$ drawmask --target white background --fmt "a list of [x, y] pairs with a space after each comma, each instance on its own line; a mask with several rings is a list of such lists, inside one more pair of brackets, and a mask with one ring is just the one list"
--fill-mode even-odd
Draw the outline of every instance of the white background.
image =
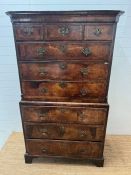
[[103, 0], [62, 0], [64, 1], [58, 0], [24, 0], [20, 1], [16, 0], [0, 0], [0, 145], [2, 145], [8, 136], [12, 131], [22, 131], [18, 102], [20, 101], [20, 90], [19, 85], [18, 72], [16, 62], [16, 57], [13, 36], [12, 28], [11, 23], [9, 17], [4, 13], [7, 11], [24, 11], [33, 10], [37, 11], [42, 10], [103, 10], [124, 10], [125, 14], [121, 16], [118, 24], [115, 44], [111, 77], [109, 92], [109, 98], [110, 109], [108, 121], [108, 125], [107, 134], [131, 134], [131, 0], [111, 0], [107, 1]]

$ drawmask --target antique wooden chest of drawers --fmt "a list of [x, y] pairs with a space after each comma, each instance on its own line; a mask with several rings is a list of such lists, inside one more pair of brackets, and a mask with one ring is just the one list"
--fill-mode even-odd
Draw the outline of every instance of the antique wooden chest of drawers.
[[85, 159], [90, 160], [98, 166], [103, 166], [104, 161], [103, 154], [106, 129], [108, 114], [108, 107], [109, 109], [107, 98], [112, 59], [116, 27], [119, 17], [124, 12], [120, 11], [56, 11], [30, 12], [6, 12], [10, 15], [13, 26], [19, 72], [21, 91], [21, 98], [20, 107], [26, 149], [25, 158], [25, 163], [31, 163], [33, 158], [40, 157], [73, 158], [71, 159]]

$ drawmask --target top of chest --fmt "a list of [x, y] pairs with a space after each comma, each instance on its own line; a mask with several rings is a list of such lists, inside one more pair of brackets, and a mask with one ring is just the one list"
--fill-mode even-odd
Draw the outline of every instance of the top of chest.
[[18, 22], [43, 22], [47, 23], [54, 22], [91, 22], [117, 22], [119, 18], [119, 17], [123, 12], [124, 11], [114, 10], [91, 10], [89, 11], [10, 11], [6, 13], [6, 14], [10, 16], [13, 23]]
[[7, 12], [8, 15], [10, 15], [14, 28], [15, 39], [19, 41], [22, 40], [42, 40], [40, 41], [47, 40], [100, 40], [105, 40], [109, 41], [113, 40], [113, 39], [115, 32], [115, 27], [120, 15], [124, 12], [120, 11], [113, 11], [109, 10], [105, 11], [96, 10], [98, 11], [36, 11], [17, 11]]

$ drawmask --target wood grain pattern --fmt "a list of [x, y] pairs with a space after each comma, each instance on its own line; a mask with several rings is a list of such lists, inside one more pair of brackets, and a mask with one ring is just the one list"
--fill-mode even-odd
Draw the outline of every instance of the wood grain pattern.
[[85, 99], [85, 101], [89, 98], [98, 98], [98, 102], [99, 100], [99, 98], [105, 98], [106, 94], [106, 83], [105, 81], [101, 82], [90, 82], [92, 83], [84, 82], [67, 82], [63, 81], [55, 82], [50, 82], [28, 81], [22, 81], [22, 86], [23, 94], [25, 99], [31, 99], [35, 98], [43, 100], [47, 100], [50, 101], [59, 99], [60, 101], [66, 99], [64, 100], [69, 99], [67, 100], [72, 101], [72, 99], [81, 99], [81, 101]]
[[20, 103], [21, 116], [25, 141], [26, 150], [25, 159], [25, 163], [32, 163], [32, 159], [36, 157], [59, 157], [83, 159], [90, 159], [98, 166], [103, 166], [104, 160], [103, 156], [106, 128], [109, 108], [107, 98], [111, 68], [116, 26], [122, 11], [71, 11], [61, 12], [63, 11], [37, 12], [6, 12], [10, 15], [13, 25], [17, 56], [21, 88], [22, 100]]
[[[114, 29], [115, 23], [114, 25], [112, 24], [104, 24], [96, 23], [94, 24], [89, 24], [85, 26], [85, 30], [84, 37], [85, 40], [112, 40], [114, 35]], [[99, 32], [98, 30], [99, 28]]]
[[10, 16], [12, 20], [12, 22], [23, 22], [28, 21], [36, 23], [36, 22], [40, 22], [40, 23], [44, 22], [48, 23], [49, 22], [74, 22], [106, 22], [104, 23], [113, 22], [118, 22], [119, 18], [119, 16], [123, 14], [124, 13], [123, 11], [115, 10], [93, 10], [83, 11], [77, 10], [79, 11], [10, 11], [5, 13]]
[[21, 79], [26, 80], [56, 80], [77, 81], [84, 80], [82, 81], [94, 80], [98, 80], [98, 79], [102, 80], [106, 80], [108, 76], [108, 62], [96, 63], [90, 63], [86, 62], [82, 63], [81, 61], [75, 62], [77, 61], [72, 62], [68, 61], [69, 62], [62, 61], [56, 62], [55, 60], [55, 62], [31, 63], [30, 62], [26, 63], [22, 63], [19, 65], [20, 69], [20, 71]]
[[[50, 24], [46, 25], [46, 29], [47, 33], [46, 40], [63, 40], [61, 41], [66, 40], [82, 40], [83, 38], [83, 26], [79, 24], [73, 24], [75, 25], [71, 24], [63, 23], [59, 23], [57, 24]], [[65, 30], [65, 35], [64, 32], [64, 28]]]
[[43, 139], [53, 139], [70, 140], [81, 140], [98, 141], [103, 141], [104, 137], [104, 126], [98, 125], [100, 126], [94, 125], [89, 125], [71, 124], [66, 124], [60, 123], [62, 124], [56, 123], [43, 123], [37, 124], [29, 123], [24, 123], [25, 132], [26, 134], [26, 138]]
[[25, 122], [42, 122], [46, 123], [48, 122], [53, 123], [51, 122], [66, 123], [73, 123], [78, 124], [76, 123], [84, 124], [88, 124], [105, 125], [107, 119], [108, 107], [98, 107], [98, 105], [93, 106], [79, 107], [70, 107], [72, 106], [68, 104], [66, 107], [65, 105], [59, 106], [55, 106], [51, 105], [45, 106], [41, 104], [37, 105], [39, 106], [34, 106], [31, 104], [27, 105], [23, 104], [20, 105], [21, 109], [22, 117]]
[[20, 24], [16, 24], [14, 25], [14, 29], [16, 40], [42, 40], [44, 37], [45, 30], [43, 26], [40, 24], [33, 24], [27, 23], [24, 23]]
[[[65, 42], [54, 42], [38, 43], [40, 42], [34, 43], [30, 43], [30, 41], [27, 45], [27, 43], [23, 43], [17, 44], [17, 45], [19, 52], [19, 57], [18, 55], [19, 60], [39, 60], [39, 59], [44, 61], [45, 60], [68, 60], [72, 59], [77, 60], [81, 60], [81, 59], [86, 61], [89, 60], [109, 60], [110, 56], [110, 43], [104, 42], [99, 43], [97, 42], [89, 42], [83, 43], [69, 42], [71, 43]], [[90, 50], [90, 54], [86, 55], [83, 53], [83, 49], [84, 49], [87, 48]], [[41, 51], [41, 52], [39, 51], [40, 49]], [[43, 49], [43, 53], [42, 51]]]
[[[91, 142], [85, 141], [81, 142], [77, 141], [58, 141], [37, 139], [28, 139], [27, 141], [26, 139], [27, 147], [27, 153], [29, 153], [31, 155], [39, 155], [56, 156], [73, 157], [78, 157], [78, 158], [82, 157], [99, 158], [102, 156], [102, 152], [101, 150], [103, 143], [99, 142]], [[53, 148], [52, 146], [53, 144]]]
[[[49, 24], [47, 25], [43, 23], [44, 24], [40, 24], [22, 23], [21, 24], [17, 25], [19, 24], [14, 25], [15, 34], [16, 40], [58, 40], [63, 40], [61, 41], [68, 40], [91, 40], [112, 40], [113, 38], [114, 33], [113, 26], [112, 24], [101, 24], [97, 23], [95, 24], [89, 23], [88, 25], [83, 24], [79, 24], [73, 23], [75, 24], [65, 23]], [[98, 29], [100, 29], [100, 34], [96, 33], [97, 28]], [[84, 39], [83, 36], [83, 32], [84, 34]], [[64, 32], [65, 29], [65, 34]]]

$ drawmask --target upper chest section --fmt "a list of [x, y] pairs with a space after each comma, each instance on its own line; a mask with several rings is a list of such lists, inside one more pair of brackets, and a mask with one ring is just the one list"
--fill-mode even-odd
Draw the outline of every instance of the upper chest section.
[[11, 17], [13, 23], [15, 36], [15, 39], [19, 41], [24, 40], [35, 40], [33, 41], [42, 40], [106, 40], [110, 41], [113, 40], [113, 37], [115, 33], [115, 27], [121, 12], [119, 11], [66, 11], [60, 12], [56, 11], [52, 12], [51, 11], [49, 12], [7, 12]]
[[30, 23], [18, 23], [14, 24], [15, 37], [17, 41], [24, 40], [36, 40], [34, 41], [41, 40], [85, 40], [112, 40], [114, 35], [115, 28], [115, 24], [113, 23], [76, 23], [78, 22], [74, 23]]

